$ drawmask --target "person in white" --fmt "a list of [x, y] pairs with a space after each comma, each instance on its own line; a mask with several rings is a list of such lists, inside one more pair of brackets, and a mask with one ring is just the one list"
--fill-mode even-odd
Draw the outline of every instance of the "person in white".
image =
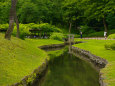
[[106, 41], [107, 36], [107, 32], [105, 30], [104, 35]]

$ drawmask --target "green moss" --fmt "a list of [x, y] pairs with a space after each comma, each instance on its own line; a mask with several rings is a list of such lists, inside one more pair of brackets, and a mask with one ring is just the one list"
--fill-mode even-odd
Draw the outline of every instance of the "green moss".
[[62, 43], [62, 42], [56, 40], [42, 39], [38, 40], [40, 39], [27, 39], [23, 40], [13, 37], [12, 37], [11, 41], [4, 39], [4, 34], [0, 34], [0, 63], [0, 86], [5, 86], [9, 84], [10, 85], [14, 83], [19, 82], [23, 77], [24, 79], [24, 76], [30, 75], [33, 71], [35, 69], [43, 63], [46, 58], [48, 58], [48, 57], [47, 53], [37, 47], [39, 46], [51, 44], [55, 44]]
[[104, 45], [108, 43], [115, 43], [115, 40], [89, 40], [75, 39], [78, 41], [85, 41], [85, 43], [77, 44], [72, 46], [78, 47], [82, 49], [84, 49], [90, 51], [91, 53], [101, 57], [105, 59], [109, 62], [107, 66], [102, 70], [100, 71], [104, 73], [105, 80], [104, 81], [108, 83], [108, 86], [115, 86], [115, 51], [113, 50], [109, 50], [105, 49]]

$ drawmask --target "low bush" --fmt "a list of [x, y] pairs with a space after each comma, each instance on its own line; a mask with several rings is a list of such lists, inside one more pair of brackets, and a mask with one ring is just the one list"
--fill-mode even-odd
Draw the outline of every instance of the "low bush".
[[108, 39], [115, 39], [115, 34], [112, 34], [108, 36]]
[[99, 31], [101, 32], [96, 32], [88, 34], [86, 35], [89, 37], [104, 37], [104, 31]]
[[[22, 24], [20, 24], [19, 26], [20, 30], [19, 28], [20, 32], [20, 38], [23, 39], [24, 39], [25, 36], [30, 34], [29, 30], [31, 29], [26, 25]], [[15, 26], [12, 34], [15, 36], [16, 36], [17, 32], [17, 27]]]
[[115, 50], [115, 43], [107, 43], [106, 45], [105, 43], [105, 48], [108, 50]]
[[95, 30], [86, 25], [82, 26], [81, 25], [81, 30], [83, 34], [85, 34], [94, 33], [95, 31]]
[[62, 30], [61, 29], [56, 27], [57, 26], [51, 25], [47, 23], [38, 24], [30, 23], [31, 24], [27, 24], [30, 28], [34, 30], [35, 29], [36, 30], [37, 29], [42, 31], [43, 32], [62, 32]]
[[[28, 35], [34, 34], [35, 36], [37, 34], [38, 36], [38, 33], [45, 34], [43, 33], [48, 33], [46, 34], [50, 36], [50, 33], [51, 35], [54, 31], [55, 32], [61, 33], [63, 31], [61, 29], [53, 25], [51, 25], [47, 23], [38, 24], [32, 23], [28, 23], [30, 24], [21, 24], [19, 25], [20, 33], [20, 38], [24, 39], [25, 36]], [[0, 30], [7, 30], [9, 26], [9, 24], [0, 24]], [[17, 28], [15, 23], [14, 29], [12, 34], [14, 35], [12, 36], [16, 36], [17, 32]], [[32, 32], [30, 32], [28, 31], [31, 30], [36, 30]], [[37, 29], [38, 31], [36, 31]], [[39, 30], [40, 30], [41, 31], [39, 31]]]
[[77, 34], [74, 35], [75, 38], [79, 38], [80, 37], [80, 33], [79, 35]]
[[7, 30], [9, 26], [9, 24], [0, 24], [0, 29], [3, 30]]
[[63, 33], [57, 33], [55, 32], [51, 34], [50, 39], [59, 40], [59, 41], [63, 41], [64, 36], [65, 37]]

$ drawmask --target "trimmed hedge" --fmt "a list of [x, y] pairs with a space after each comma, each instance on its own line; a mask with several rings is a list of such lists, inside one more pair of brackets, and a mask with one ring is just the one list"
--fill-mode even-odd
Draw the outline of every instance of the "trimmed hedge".
[[[19, 28], [20, 32], [20, 38], [23, 39], [24, 39], [25, 36], [31, 34], [29, 31], [30, 29], [27, 25], [21, 24], [19, 26], [20, 30]], [[17, 29], [16, 24], [14, 28], [12, 35], [13, 33], [13, 36], [16, 36], [17, 32]]]
[[39, 24], [30, 23], [26, 25], [28, 26], [33, 30], [41, 30], [43, 32], [61, 32], [63, 31], [59, 28], [53, 25], [47, 24], [49, 23], [45, 23]]
[[108, 36], [108, 39], [115, 39], [115, 34], [112, 34]]
[[63, 41], [64, 35], [63, 33], [57, 33], [55, 32], [51, 34], [50, 39], [59, 40], [59, 41]]
[[[54, 32], [59, 32], [60, 33], [63, 31], [61, 29], [53, 25], [51, 25], [47, 23], [38, 24], [32, 23], [28, 23], [30, 24], [20, 24], [19, 26], [20, 34], [20, 38], [25, 39], [23, 38], [27, 35], [30, 35], [34, 33], [34, 34], [38, 34], [40, 32], [42, 34], [46, 33], [47, 31], [47, 34], [50, 34]], [[5, 30], [6, 31], [8, 29], [9, 25], [10, 24], [0, 24], [0, 30]], [[14, 29], [12, 34], [14, 35], [12, 36], [16, 36], [17, 32], [17, 28], [15, 23]], [[30, 30], [33, 30], [34, 32], [30, 32]], [[36, 31], [34, 31], [34, 30], [35, 30]], [[37, 30], [38, 30], [38, 31], [37, 32]]]
[[115, 43], [107, 43], [106, 45], [105, 43], [105, 48], [108, 50], [115, 50]]

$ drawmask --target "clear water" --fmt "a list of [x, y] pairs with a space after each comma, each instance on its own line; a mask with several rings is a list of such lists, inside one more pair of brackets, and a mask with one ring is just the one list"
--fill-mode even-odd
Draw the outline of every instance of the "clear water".
[[69, 54], [67, 49], [60, 49], [62, 50], [52, 51], [48, 52], [50, 56], [49, 66], [48, 71], [45, 77], [45, 79], [42, 84], [42, 86], [99, 86], [99, 80], [98, 82], [99, 77], [97, 76], [99, 76], [98, 72], [94, 69], [92, 67], [89, 63], [85, 61], [78, 58], [71, 54]]

